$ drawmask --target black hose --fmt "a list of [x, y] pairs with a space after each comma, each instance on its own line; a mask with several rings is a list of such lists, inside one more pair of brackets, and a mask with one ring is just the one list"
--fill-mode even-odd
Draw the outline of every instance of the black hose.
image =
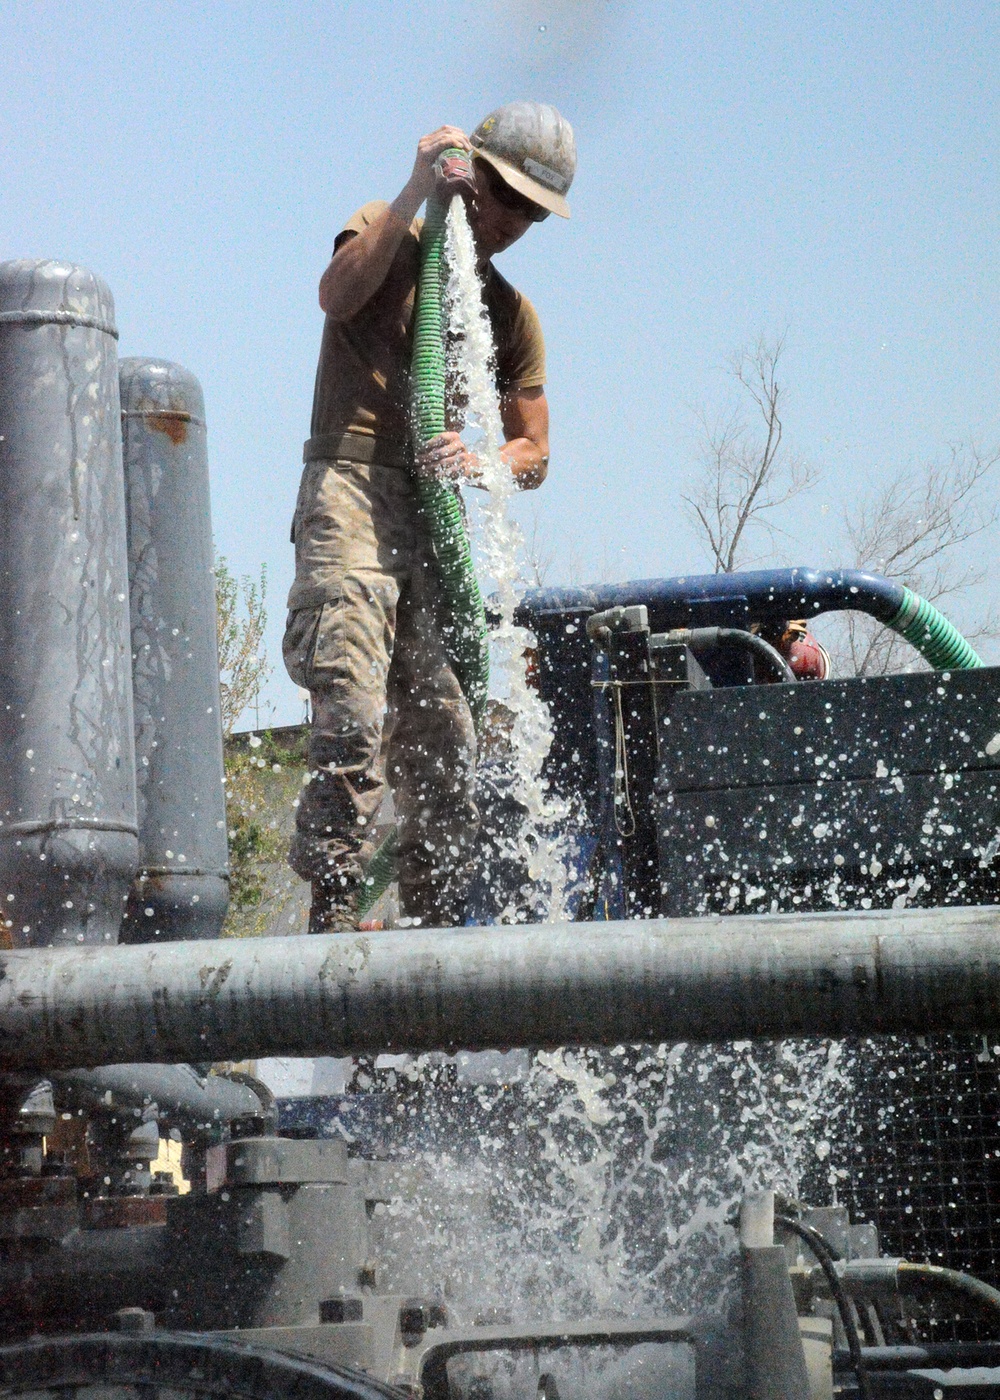
[[797, 683], [797, 679], [789, 664], [777, 649], [761, 637], [739, 628], [721, 627], [691, 629], [691, 646], [696, 649], [702, 639], [702, 634], [715, 634], [712, 638], [706, 637], [706, 644], [710, 645], [727, 642], [759, 656], [775, 671], [783, 682]]
[[981, 1280], [961, 1272], [930, 1264], [902, 1261], [898, 1268], [901, 1289], [908, 1283], [912, 1289], [913, 1283], [924, 1283], [930, 1291], [954, 1293], [976, 1303], [996, 1319], [1000, 1319], [1000, 1291]]
[[[713, 648], [726, 643], [733, 644], [763, 659], [784, 683], [797, 683], [797, 678], [785, 658], [769, 643], [760, 636], [740, 628], [711, 626], [695, 628], [676, 629], [666, 634], [668, 639], [690, 646], [696, 653], [699, 648]], [[591, 635], [591, 620], [587, 620], [588, 635]]]
[[797, 1235], [811, 1250], [820, 1264], [839, 1312], [859, 1390], [861, 1400], [874, 1400], [855, 1318], [841, 1280], [833, 1264], [841, 1257], [817, 1230], [788, 1215], [775, 1214], [775, 1223]]
[[[869, 1372], [905, 1371], [914, 1369], [991, 1368], [1000, 1367], [1000, 1344], [993, 1342], [981, 1343], [960, 1342], [956, 1343], [932, 1343], [917, 1345], [906, 1344], [863, 1348], [863, 1359]], [[832, 1360], [834, 1373], [853, 1365], [848, 1352], [834, 1349]]]
[[[759, 657], [776, 673], [782, 682], [797, 683], [797, 678], [786, 660], [777, 649], [758, 635], [741, 628], [712, 626], [706, 627], [673, 629], [665, 634], [666, 640], [689, 646], [693, 650], [714, 648], [722, 644], [734, 645]], [[591, 641], [603, 646], [603, 639], [620, 624], [626, 612], [624, 608], [619, 607], [592, 614], [587, 620], [586, 631]]]

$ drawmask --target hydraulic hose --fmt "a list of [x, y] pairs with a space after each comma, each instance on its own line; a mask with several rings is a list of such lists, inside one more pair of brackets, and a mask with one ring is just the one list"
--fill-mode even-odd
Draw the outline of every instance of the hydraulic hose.
[[686, 643], [697, 653], [699, 647], [714, 647], [720, 644], [730, 644], [759, 657], [776, 675], [781, 682], [796, 683], [797, 679], [789, 664], [779, 651], [764, 639], [743, 629], [724, 627], [705, 627], [692, 629], [679, 629], [674, 635], [677, 641]]
[[[665, 634], [666, 640], [689, 645], [695, 651], [698, 647], [713, 648], [721, 644], [730, 644], [755, 654], [776, 673], [780, 680], [795, 683], [797, 679], [789, 664], [777, 649], [762, 638], [742, 628], [712, 626], [708, 627], [673, 629]], [[644, 606], [628, 608], [619, 606], [590, 614], [586, 623], [586, 636], [602, 648], [612, 631], [647, 629], [648, 609]]]
[[898, 1270], [900, 1288], [905, 1291], [924, 1290], [931, 1293], [949, 1293], [976, 1306], [982, 1311], [989, 1314], [994, 1324], [1000, 1328], [1000, 1292], [982, 1280], [960, 1272], [932, 1264], [901, 1261]]
[[[900, 1357], [915, 1348], [881, 1348], [869, 1355], [861, 1343], [848, 1300], [852, 1285], [887, 1285], [903, 1293], [950, 1294], [989, 1316], [994, 1325], [1000, 1325], [1000, 1291], [976, 1277], [936, 1265], [889, 1258], [866, 1259], [848, 1262], [841, 1277], [833, 1266], [841, 1258], [826, 1238], [812, 1227], [786, 1213], [775, 1217], [777, 1223], [799, 1236], [810, 1248], [819, 1262], [839, 1311], [847, 1340], [851, 1366], [856, 1371], [861, 1392], [868, 1386], [868, 1378], [862, 1376], [874, 1358], [880, 1369], [902, 1369]], [[930, 1364], [924, 1356], [912, 1355], [905, 1363], [910, 1366]], [[955, 1358], [950, 1364], [963, 1364]]]
[[[443, 481], [416, 477], [414, 484], [420, 511], [428, 529], [445, 601], [438, 623], [446, 652], [471, 711], [477, 734], [485, 717], [489, 680], [489, 655], [484, 604], [476, 576], [461, 501], [457, 490]], [[417, 449], [446, 429], [446, 363], [443, 303], [446, 278], [444, 250], [447, 203], [433, 195], [428, 200], [420, 247], [420, 269], [414, 314], [414, 336], [411, 363], [411, 413], [414, 445]], [[361, 918], [368, 913], [394, 878], [398, 837], [394, 827], [379, 845], [366, 869], [357, 911]]]
[[860, 1400], [872, 1400], [872, 1389], [863, 1355], [863, 1351], [856, 1321], [842, 1283], [834, 1266], [841, 1257], [820, 1232], [789, 1214], [775, 1213], [775, 1223], [798, 1236], [809, 1248], [817, 1260], [824, 1274], [838, 1310], [847, 1342], [852, 1367], [855, 1373]]

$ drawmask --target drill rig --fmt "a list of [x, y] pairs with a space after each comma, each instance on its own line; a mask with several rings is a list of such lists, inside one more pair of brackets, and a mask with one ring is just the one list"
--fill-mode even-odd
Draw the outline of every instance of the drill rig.
[[[308, 1056], [766, 1038], [996, 1031], [1000, 1022], [999, 916], [991, 906], [1000, 677], [986, 669], [954, 669], [876, 683], [756, 684], [750, 656], [762, 622], [857, 602], [859, 580], [798, 572], [781, 579], [673, 580], [525, 599], [555, 728], [548, 780], [585, 796], [578, 921], [555, 925], [222, 940], [227, 861], [204, 407], [195, 378], [164, 360], [117, 360], [113, 297], [99, 277], [63, 263], [22, 261], [0, 265], [0, 915], [0, 1297], [4, 1298], [0, 1396], [478, 1396], [816, 1396], [990, 1392], [1000, 1376], [1000, 1294], [967, 1271], [880, 1255], [876, 1231], [836, 1205], [810, 1209], [764, 1190], [747, 1195], [733, 1219], [730, 1292], [689, 1312], [531, 1323], [493, 1313], [462, 1323], [386, 1221], [409, 1188], [399, 1164], [365, 1151], [365, 1137], [307, 1135], [258, 1078], [222, 1065], [269, 1053]], [[927, 1296], [976, 1321], [977, 1334], [940, 1339], [920, 1327]], [[179, 1146], [179, 1172], [161, 1166], [165, 1142]]]

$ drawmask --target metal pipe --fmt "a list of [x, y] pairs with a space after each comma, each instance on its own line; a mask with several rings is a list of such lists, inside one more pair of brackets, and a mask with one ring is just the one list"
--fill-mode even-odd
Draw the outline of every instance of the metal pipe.
[[808, 1371], [785, 1250], [774, 1245], [741, 1249], [741, 1281], [744, 1357], [746, 1369], [746, 1393], [750, 1400], [809, 1400], [810, 1392]]
[[228, 865], [215, 590], [204, 401], [198, 379], [180, 366], [166, 361], [132, 358], [120, 362], [122, 430], [127, 510], [140, 868], [129, 895], [120, 941], [131, 943], [219, 937], [229, 901]]
[[45, 1070], [131, 1061], [235, 1060], [261, 1054], [322, 1055], [635, 1042], [721, 1041], [738, 1038], [1000, 1030], [1000, 908], [994, 906], [807, 915], [719, 917], [451, 930], [412, 930], [88, 949], [15, 950], [0, 954], [0, 1068]]
[[826, 611], [861, 610], [887, 624], [897, 616], [906, 598], [903, 584], [859, 570], [820, 570], [802, 567], [725, 574], [698, 575], [610, 584], [531, 590], [521, 600], [515, 621], [530, 626], [535, 618], [572, 611], [587, 613], [597, 610], [646, 604], [653, 631], [702, 625], [723, 604], [743, 606], [750, 620], [773, 621], [811, 617]]
[[950, 1294], [965, 1303], [977, 1305], [979, 1311], [988, 1315], [995, 1329], [1000, 1318], [1000, 1291], [984, 1281], [958, 1271], [936, 1265], [901, 1260], [898, 1267], [899, 1289], [904, 1292], [922, 1292], [926, 1294]]
[[216, 1074], [201, 1076], [192, 1065], [134, 1064], [112, 1064], [89, 1070], [70, 1070], [52, 1075], [53, 1093], [57, 1109], [66, 1110], [83, 1109], [90, 1113], [97, 1108], [109, 1111], [121, 1106], [142, 1108], [156, 1106], [156, 1121], [201, 1135], [216, 1133], [235, 1118], [266, 1119], [270, 1109], [265, 1086], [260, 1083], [258, 1093], [249, 1084]]
[[[1000, 1367], [1000, 1342], [951, 1342], [862, 1348], [863, 1363], [869, 1372], [903, 1371], [914, 1369], [934, 1369]], [[838, 1372], [851, 1368], [852, 1362], [846, 1349], [833, 1351], [832, 1361], [833, 1371]]]
[[0, 263], [0, 933], [16, 945], [116, 942], [123, 902], [136, 867], [137, 839], [125, 517], [114, 302], [106, 283], [87, 270], [53, 260]]

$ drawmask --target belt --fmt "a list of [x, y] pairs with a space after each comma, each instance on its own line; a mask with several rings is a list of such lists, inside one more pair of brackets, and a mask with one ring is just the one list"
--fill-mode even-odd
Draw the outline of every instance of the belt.
[[407, 469], [412, 466], [412, 454], [408, 448], [402, 448], [398, 442], [349, 431], [340, 433], [324, 434], [311, 437], [304, 445], [302, 461], [325, 460], [345, 460], [361, 464], [402, 468]]

